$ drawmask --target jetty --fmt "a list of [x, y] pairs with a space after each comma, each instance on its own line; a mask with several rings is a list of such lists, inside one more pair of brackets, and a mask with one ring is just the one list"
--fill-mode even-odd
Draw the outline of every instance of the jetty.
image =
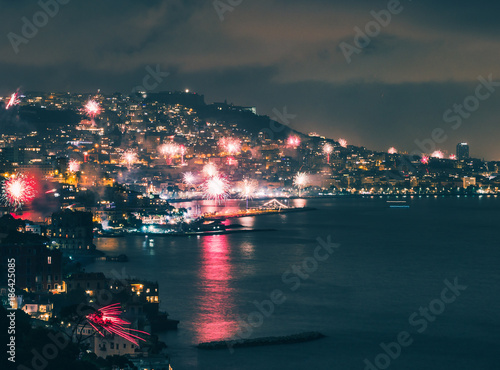
[[282, 203], [275, 199], [274, 199], [264, 204], [258, 208], [254, 208], [244, 209], [232, 211], [233, 210], [228, 210], [221, 212], [216, 212], [206, 213], [202, 215], [202, 218], [206, 220], [223, 220], [231, 218], [251, 217], [263, 215], [267, 215], [287, 213], [296, 212], [303, 212], [307, 211], [316, 210], [316, 208], [308, 207], [290, 207]]
[[249, 339], [245, 339], [222, 341], [203, 342], [195, 346], [199, 349], [208, 350], [214, 350], [232, 348], [237, 348], [261, 346], [276, 345], [299, 343], [318, 340], [326, 336], [319, 332], [305, 332], [302, 333], [284, 336], [278, 336], [264, 337]]

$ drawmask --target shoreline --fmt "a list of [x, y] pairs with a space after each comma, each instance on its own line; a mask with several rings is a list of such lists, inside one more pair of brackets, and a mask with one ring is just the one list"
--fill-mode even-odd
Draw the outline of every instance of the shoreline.
[[[268, 201], [274, 199], [280, 200], [315, 199], [324, 199], [347, 198], [370, 198], [374, 197], [385, 198], [395, 197], [396, 198], [433, 197], [437, 196], [442, 197], [477, 197], [488, 196], [486, 197], [494, 196], [492, 197], [500, 196], [500, 193], [478, 194], [452, 194], [446, 193], [424, 194], [349, 194], [321, 195], [285, 197], [254, 198], [251, 201]], [[168, 199], [168, 203], [186, 203], [198, 201], [206, 201], [206, 198], [196, 197], [198, 198], [186, 199]], [[245, 201], [245, 199], [235, 198], [229, 198], [226, 200], [237, 201]]]

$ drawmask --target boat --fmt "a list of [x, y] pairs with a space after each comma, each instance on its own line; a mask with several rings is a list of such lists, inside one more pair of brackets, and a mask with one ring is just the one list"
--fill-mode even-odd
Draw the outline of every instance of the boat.
[[106, 256], [106, 261], [109, 262], [128, 262], [128, 258], [125, 254], [121, 254], [117, 256]]

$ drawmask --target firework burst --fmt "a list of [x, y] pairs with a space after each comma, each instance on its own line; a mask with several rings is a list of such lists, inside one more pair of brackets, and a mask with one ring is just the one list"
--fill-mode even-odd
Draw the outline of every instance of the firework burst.
[[347, 144], [348, 145], [346, 140], [341, 138], [337, 140], [339, 141], [338, 142], [341, 147], [346, 148], [347, 148]]
[[122, 312], [119, 302], [102, 308], [93, 313], [86, 316], [87, 321], [101, 336], [105, 336], [104, 332], [107, 332], [111, 334], [115, 334], [137, 345], [138, 345], [138, 340], [145, 341], [145, 339], [131, 332], [139, 333], [147, 335], [151, 335], [144, 331], [137, 330], [124, 327], [124, 325], [130, 325], [130, 323], [120, 318], [119, 316]]
[[98, 116], [101, 112], [101, 108], [98, 102], [94, 100], [89, 100], [84, 107], [84, 109], [86, 113], [89, 117], [94, 118]]
[[129, 170], [138, 160], [138, 156], [136, 151], [131, 149], [129, 149], [123, 153], [121, 158], [121, 162], [126, 165]]
[[184, 157], [186, 153], [187, 150], [185, 146], [184, 145], [180, 145], [178, 149], [178, 151], [181, 156], [181, 163], [184, 164]]
[[216, 165], [212, 163], [207, 163], [203, 168], [202, 173], [207, 177], [212, 177], [217, 175], [218, 174], [218, 170]]
[[303, 172], [299, 172], [295, 175], [294, 180], [294, 185], [298, 187], [299, 189], [299, 197], [301, 193], [301, 191], [308, 183], [309, 181], [309, 178], [307, 174]]
[[392, 147], [388, 149], [388, 153], [391, 154], [397, 154], [398, 152], [396, 148]]
[[239, 139], [235, 138], [228, 137], [224, 137], [219, 140], [218, 144], [225, 153], [232, 155], [236, 154], [236, 153], [240, 152], [241, 148], [241, 143]]
[[74, 173], [80, 171], [80, 164], [77, 160], [73, 159], [72, 158], [69, 162], [68, 167], [69, 172]]
[[450, 161], [451, 160], [456, 160], [457, 159], [456, 155], [452, 154], [449, 156]]
[[330, 156], [333, 151], [333, 146], [331, 144], [327, 143], [325, 143], [323, 147], [323, 153], [326, 154], [327, 158], [327, 162], [329, 165], [330, 161]]
[[438, 150], [437, 150], [432, 153], [431, 157], [441, 159], [445, 158], [444, 157], [444, 153], [442, 151]]
[[287, 139], [287, 144], [289, 147], [296, 148], [300, 146], [301, 142], [300, 138], [294, 134]]
[[428, 164], [429, 162], [429, 157], [425, 155], [422, 155], [421, 159], [420, 160], [422, 164]]
[[191, 172], [187, 172], [183, 174], [183, 182], [187, 185], [192, 185], [195, 183], [196, 179], [195, 175]]
[[173, 143], [166, 143], [168, 144], [164, 144], [159, 147], [159, 152], [163, 155], [164, 155], [167, 161], [167, 164], [172, 164], [172, 160], [174, 156], [178, 154], [180, 152], [180, 148], [177, 144]]
[[36, 189], [36, 183], [34, 179], [23, 174], [17, 174], [12, 177], [4, 181], [2, 193], [2, 200], [4, 204], [15, 209], [20, 209], [24, 204], [32, 201], [35, 197], [37, 192]]
[[257, 189], [257, 182], [254, 180], [248, 179], [244, 179], [243, 182], [241, 192], [242, 196], [246, 199], [246, 206], [248, 209], [248, 200], [253, 198], [254, 195]]
[[229, 183], [226, 178], [220, 175], [215, 175], [204, 182], [203, 186], [204, 192], [204, 198], [209, 199], [219, 202], [227, 198], [229, 189]]

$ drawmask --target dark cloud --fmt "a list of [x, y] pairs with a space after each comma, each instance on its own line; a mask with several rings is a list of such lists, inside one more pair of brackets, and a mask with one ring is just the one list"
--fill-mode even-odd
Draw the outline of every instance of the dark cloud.
[[[357, 144], [383, 150], [391, 146], [410, 151], [414, 149], [414, 140], [430, 136], [433, 129], [446, 125], [442, 118], [444, 111], [473, 93], [479, 75], [500, 79], [499, 21], [500, 3], [491, 1], [458, 1], [402, 0], [403, 12], [392, 17], [392, 22], [359, 53], [352, 56], [352, 63], [347, 63], [339, 46], [342, 41], [353, 43], [355, 26], [362, 28], [372, 19], [370, 12], [385, 9], [389, 1], [290, 0], [244, 1], [220, 21], [211, 1], [154, 0], [146, 2], [131, 1], [69, 1], [26, 45], [21, 44], [19, 53], [15, 54], [6, 35], [10, 32], [21, 33], [21, 16], [31, 18], [39, 9], [37, 2], [20, 0], [15, 2], [3, 2], [0, 34], [5, 36], [0, 43], [0, 94], [5, 94], [22, 85], [25, 90], [78, 91], [129, 91], [143, 80], [146, 66], [162, 65], [162, 70], [172, 73], [158, 89], [169, 90], [189, 88], [206, 95], [208, 101], [230, 100], [237, 104], [255, 105], [260, 113], [271, 114], [273, 108], [288, 107], [288, 111], [298, 115], [292, 127], [306, 131], [313, 130], [332, 137], [342, 136]], [[448, 140], [441, 147], [451, 152], [458, 141], [470, 141], [472, 154], [500, 160], [500, 151], [493, 139], [500, 134], [498, 124], [500, 91], [487, 100], [458, 130], [447, 130]]]

